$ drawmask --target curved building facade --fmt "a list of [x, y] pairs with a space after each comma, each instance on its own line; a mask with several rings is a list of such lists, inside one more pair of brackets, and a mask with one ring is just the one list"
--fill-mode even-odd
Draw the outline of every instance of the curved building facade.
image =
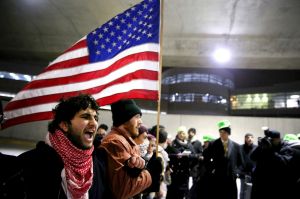
[[200, 69], [192, 68], [188, 69], [172, 68], [164, 71], [162, 77], [162, 94], [161, 98], [163, 107], [167, 113], [174, 114], [213, 114], [211, 115], [220, 114], [227, 115], [230, 95], [230, 91], [234, 88], [233, 76], [229, 73], [223, 70], [218, 70]]

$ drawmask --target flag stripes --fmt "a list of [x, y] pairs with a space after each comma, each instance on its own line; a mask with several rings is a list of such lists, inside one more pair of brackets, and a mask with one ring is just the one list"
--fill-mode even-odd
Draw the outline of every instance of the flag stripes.
[[110, 104], [120, 99], [130, 98], [131, 99], [143, 99], [158, 100], [158, 83], [160, 43], [158, 43], [159, 15], [159, 0], [145, 0], [112, 19], [75, 43], [46, 67], [43, 72], [21, 90], [12, 101], [7, 104], [4, 110], [4, 114], [6, 119], [3, 128], [26, 122], [51, 119], [52, 115], [52, 110], [61, 98], [74, 96], [80, 93], [87, 93], [92, 95], [101, 106]]

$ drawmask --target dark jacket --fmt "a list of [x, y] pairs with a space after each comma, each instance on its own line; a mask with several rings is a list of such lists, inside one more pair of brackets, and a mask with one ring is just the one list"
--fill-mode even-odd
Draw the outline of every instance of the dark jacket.
[[[172, 148], [173, 153], [169, 153], [170, 162], [169, 165], [170, 167], [173, 171], [173, 175], [183, 175], [189, 177], [190, 173], [191, 163], [196, 157], [197, 159], [197, 155], [195, 154], [193, 146], [189, 143], [184, 143], [180, 141], [177, 139], [175, 139], [172, 143]], [[179, 158], [178, 157], [177, 155], [180, 153], [183, 153], [188, 151], [189, 155], [183, 156]]]
[[[61, 184], [61, 172], [64, 166], [62, 160], [58, 154], [54, 149], [43, 142], [39, 142], [35, 149], [26, 152], [18, 156], [21, 165], [23, 169], [23, 173], [25, 186], [25, 191], [28, 199], [36, 198], [53, 199], [60, 199], [67, 198]], [[89, 199], [98, 198], [108, 198], [104, 196], [109, 193], [106, 184], [105, 169], [102, 157], [104, 157], [100, 153], [97, 149], [93, 154], [93, 182], [92, 186], [89, 191]]]
[[[178, 198], [176, 199], [182, 198], [187, 195], [188, 191], [188, 186], [189, 178], [190, 174], [191, 164], [196, 157], [197, 159], [197, 155], [194, 153], [194, 149], [193, 147], [190, 143], [186, 143], [182, 142], [176, 138], [172, 143], [171, 148], [169, 148], [167, 152], [168, 152], [170, 160], [169, 164], [170, 168], [174, 171], [171, 174], [171, 184], [168, 186], [167, 199]], [[179, 153], [187, 154], [180, 157], [178, 156]]]
[[214, 192], [210, 198], [220, 198], [233, 199], [237, 198], [237, 190], [236, 179], [238, 175], [240, 167], [243, 165], [243, 160], [240, 148], [240, 145], [233, 141], [229, 139], [228, 142], [228, 155], [226, 158], [224, 155], [224, 149], [223, 144], [220, 138], [214, 141], [207, 149], [204, 157], [205, 160], [211, 161], [211, 168], [207, 171], [211, 172], [211, 180], [214, 185], [214, 190], [219, 190]]
[[3, 199], [19, 199], [26, 198], [26, 194], [25, 192], [24, 185], [23, 170], [17, 157], [16, 156], [0, 153], [0, 198]]
[[247, 144], [243, 144], [242, 146], [241, 144], [241, 150], [244, 161], [244, 163], [241, 169], [240, 174], [240, 178], [244, 178], [246, 174], [247, 175], [252, 176], [253, 169], [255, 168], [255, 161], [251, 160], [250, 156], [255, 149], [256, 149], [257, 145], [251, 144], [249, 147]]
[[190, 175], [191, 175], [193, 179], [193, 183], [195, 183], [198, 178], [202, 175], [202, 171], [203, 163], [202, 159], [199, 158], [202, 157], [203, 150], [202, 143], [198, 140], [194, 139], [196, 140], [190, 140], [189, 142], [193, 147], [195, 155], [195, 157], [193, 161], [191, 163], [191, 170]]
[[300, 149], [292, 147], [289, 143], [285, 142], [281, 142], [280, 146], [276, 146], [268, 147], [258, 146], [252, 154], [251, 158], [256, 161], [256, 167], [254, 171], [253, 178], [252, 199], [259, 199], [268, 198], [277, 199], [285, 198], [294, 199], [299, 198], [299, 181], [300, 177], [299, 173], [300, 157]]

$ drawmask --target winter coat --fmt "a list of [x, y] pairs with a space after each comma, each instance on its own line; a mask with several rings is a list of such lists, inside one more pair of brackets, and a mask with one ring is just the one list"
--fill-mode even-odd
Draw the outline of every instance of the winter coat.
[[224, 150], [223, 144], [220, 138], [214, 141], [206, 150], [204, 158], [207, 161], [211, 161], [211, 168], [207, 171], [211, 172], [210, 176], [210, 180], [214, 185], [214, 190], [219, 190], [214, 192], [210, 198], [216, 199], [223, 198], [237, 199], [237, 188], [236, 179], [238, 175], [240, 167], [243, 165], [243, 159], [240, 148], [240, 145], [233, 141], [229, 139], [228, 142], [228, 155], [226, 158], [224, 155], [225, 151]]
[[133, 139], [127, 135], [127, 133], [120, 129], [115, 127], [113, 127], [110, 133], [107, 134], [102, 140], [100, 147], [100, 149], [104, 149], [107, 154], [107, 166], [108, 180], [109, 186], [113, 194], [113, 199], [127, 199], [134, 196], [143, 191], [151, 185], [152, 181], [150, 173], [145, 169], [142, 170], [134, 168], [129, 168], [126, 162], [135, 154], [140, 156], [139, 150], [139, 146], [135, 143]]
[[193, 139], [188, 142], [191, 143], [194, 149], [195, 154], [195, 158], [191, 163], [191, 168], [190, 175], [192, 176], [194, 184], [201, 175], [203, 163], [202, 159], [199, 158], [202, 156], [203, 150], [202, 143], [198, 140], [193, 137]]
[[[169, 156], [170, 160], [169, 165], [173, 172], [171, 174], [171, 183], [168, 187], [168, 191], [167, 196], [168, 199], [175, 198], [182, 198], [185, 196], [187, 196], [189, 187], [188, 187], [190, 172], [193, 160], [198, 157], [197, 156], [194, 152], [194, 150], [193, 146], [189, 143], [180, 141], [177, 137], [172, 143], [171, 148], [168, 149]], [[181, 156], [177, 156], [181, 153], [184, 154]]]
[[[25, 191], [28, 199], [36, 199], [40, 198], [47, 199], [62, 199], [67, 197], [62, 187], [62, 182], [61, 173], [64, 167], [63, 161], [56, 151], [51, 147], [43, 142], [38, 142], [36, 148], [19, 155], [18, 158], [23, 169], [24, 182], [25, 186]], [[93, 183], [89, 191], [89, 199], [98, 198], [107, 198], [106, 191], [109, 191], [106, 187], [105, 168], [102, 160], [97, 158], [98, 151], [94, 151], [93, 156]]]
[[245, 178], [245, 174], [246, 175], [252, 176], [253, 169], [255, 168], [255, 161], [251, 160], [250, 156], [255, 149], [256, 149], [257, 145], [251, 144], [249, 147], [247, 144], [243, 144], [242, 146], [241, 144], [241, 150], [244, 161], [244, 164], [241, 169], [240, 174], [240, 178]]
[[0, 153], [0, 198], [7, 199], [19, 199], [26, 198], [24, 183], [23, 170], [17, 157], [16, 156]]
[[264, 146], [258, 146], [252, 154], [251, 157], [256, 163], [256, 167], [254, 171], [253, 176], [252, 199], [261, 199], [266, 198], [279, 199], [283, 198], [294, 199], [299, 198], [299, 181], [300, 177], [299, 173], [300, 159], [300, 147], [297, 149], [293, 147], [287, 142], [281, 142], [279, 146], [274, 146], [267, 148], [262, 147]]

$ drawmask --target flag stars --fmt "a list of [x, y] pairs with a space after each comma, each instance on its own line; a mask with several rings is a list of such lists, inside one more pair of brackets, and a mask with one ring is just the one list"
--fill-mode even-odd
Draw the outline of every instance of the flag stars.
[[106, 27], [104, 27], [103, 30], [104, 32], [108, 32], [108, 28]]
[[111, 21], [107, 24], [110, 26], [113, 26], [114, 23]]
[[106, 59], [106, 57], [110, 57], [123, 50], [132, 46], [141, 44], [146, 41], [143, 40], [149, 40], [156, 37], [156, 32], [154, 32], [157, 26], [156, 21], [152, 20], [156, 19], [156, 10], [149, 4], [150, 0], [146, 0], [146, 2], [141, 3], [136, 6], [131, 8], [123, 13], [116, 16], [105, 24], [101, 26], [94, 31], [90, 34], [93, 39], [89, 40], [94, 47], [93, 54], [100, 60]]

